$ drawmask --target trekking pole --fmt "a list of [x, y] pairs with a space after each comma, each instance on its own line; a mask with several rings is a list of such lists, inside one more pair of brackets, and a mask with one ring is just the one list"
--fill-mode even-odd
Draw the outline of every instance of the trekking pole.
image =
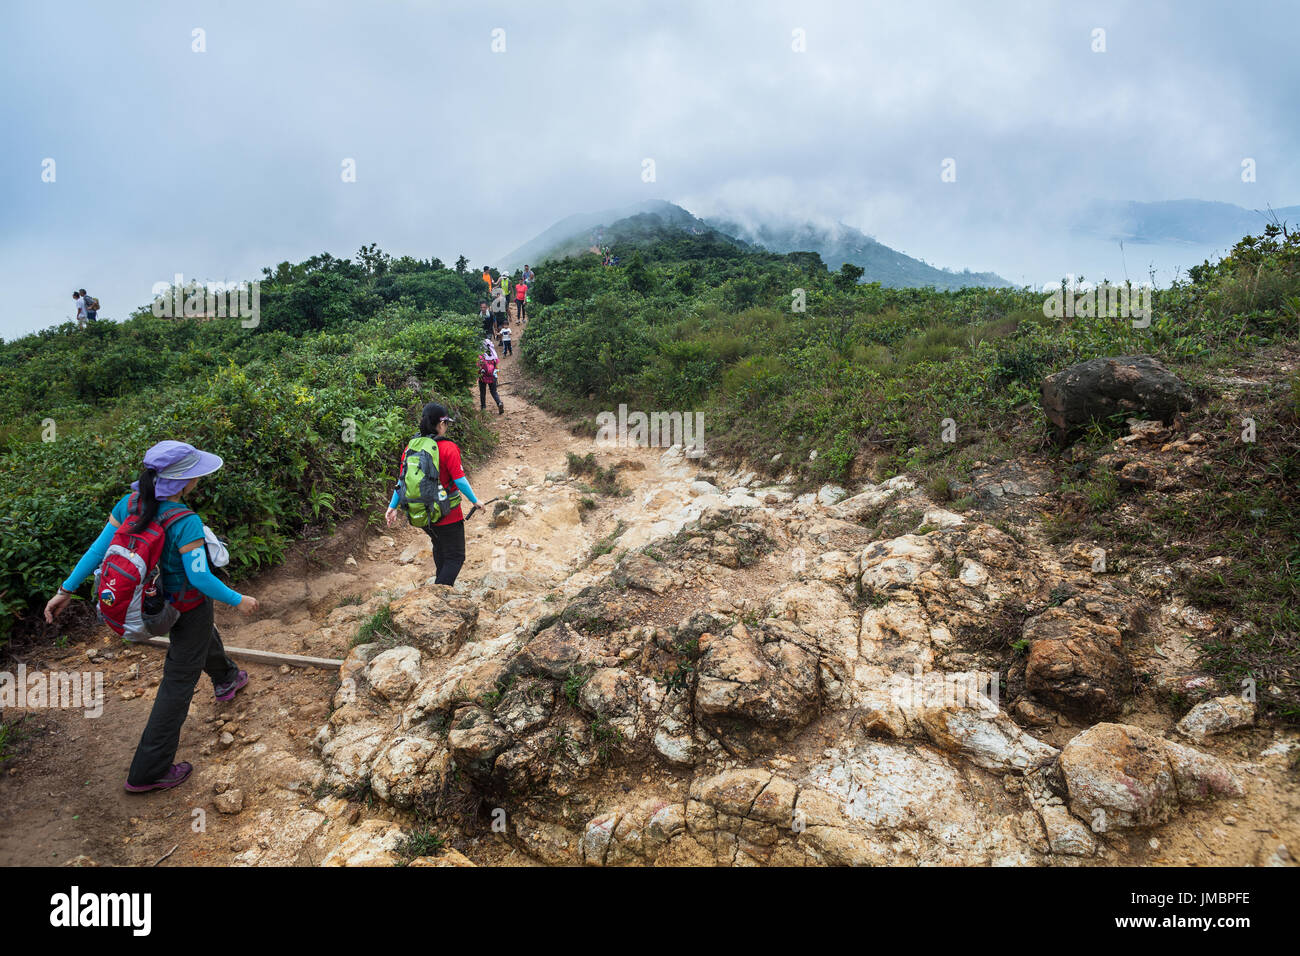
[[477, 512], [482, 509], [485, 505], [494, 503], [499, 500], [499, 496], [486, 501], [476, 503], [468, 514], [465, 519], [467, 522]]

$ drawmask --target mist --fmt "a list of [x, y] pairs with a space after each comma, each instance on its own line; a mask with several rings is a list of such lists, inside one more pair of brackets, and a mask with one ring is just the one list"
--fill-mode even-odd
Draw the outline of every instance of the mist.
[[[7, 138], [0, 159], [0, 284], [6, 292], [0, 335], [9, 338], [69, 319], [72, 289], [85, 287], [102, 300], [104, 318], [123, 318], [175, 274], [222, 281], [259, 277], [261, 267], [326, 251], [342, 257], [373, 241], [391, 254], [491, 262], [568, 214], [654, 199], [677, 202], [694, 213], [847, 224], [932, 265], [995, 271], [1014, 282], [1038, 284], [1066, 274], [1160, 280], [1227, 247], [1137, 247], [1074, 234], [1067, 226], [1093, 200], [1211, 199], [1257, 209], [1300, 202], [1293, 94], [1300, 79], [1292, 48], [1300, 15], [1287, 3], [1260, 3], [1248, 17], [1224, 2], [1099, 4], [1084, 12], [1064, 3], [922, 4], [753, 3], [740, 8], [631, 0], [606, 8], [575, 1], [534, 6], [494, 4], [201, 3], [180, 8], [137, 3], [54, 2], [13, 8], [0, 44], [0, 110]], [[341, 175], [351, 159], [356, 181]]]

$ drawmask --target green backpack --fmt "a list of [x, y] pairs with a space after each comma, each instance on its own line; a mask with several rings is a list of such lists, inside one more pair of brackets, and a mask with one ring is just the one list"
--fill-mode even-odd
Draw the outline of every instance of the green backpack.
[[458, 489], [451, 495], [439, 481], [439, 464], [438, 439], [421, 435], [410, 440], [399, 474], [397, 488], [399, 506], [406, 508], [412, 527], [425, 527], [444, 518], [460, 504], [461, 495]]

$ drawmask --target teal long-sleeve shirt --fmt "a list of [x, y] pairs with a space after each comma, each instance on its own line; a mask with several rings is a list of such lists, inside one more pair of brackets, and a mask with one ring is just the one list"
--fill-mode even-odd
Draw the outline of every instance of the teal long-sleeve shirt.
[[[194, 541], [204, 542], [202, 520], [196, 515], [190, 515], [173, 523], [167, 531], [166, 547], [160, 560], [161, 583], [164, 593], [172, 597], [192, 586], [208, 597], [235, 606], [242, 602], [243, 596], [229, 587], [213, 574], [208, 564], [206, 548], [203, 544], [183, 554], [178, 549]], [[62, 585], [66, 590], [74, 591], [100, 566], [118, 527], [110, 519]], [[112, 509], [112, 516], [119, 524], [127, 518], [128, 494]], [[162, 502], [160, 516], [169, 510], [183, 506], [173, 502]]]

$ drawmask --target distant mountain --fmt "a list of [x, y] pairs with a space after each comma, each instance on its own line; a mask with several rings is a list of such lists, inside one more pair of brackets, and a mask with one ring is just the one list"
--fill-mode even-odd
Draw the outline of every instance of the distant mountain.
[[877, 281], [888, 287], [910, 287], [933, 286], [939, 289], [955, 289], [965, 287], [1010, 287], [1012, 283], [991, 272], [976, 273], [966, 270], [959, 272], [935, 267], [888, 247], [854, 228], [838, 222], [828, 226], [796, 221], [743, 224], [732, 218], [707, 218], [706, 223], [725, 233], [770, 251], [783, 254], [798, 251], [816, 251], [829, 269], [837, 272], [846, 261], [864, 269], [863, 282]]
[[992, 273], [955, 272], [931, 266], [890, 248], [842, 223], [829, 228], [807, 223], [745, 225], [733, 219], [699, 219], [681, 207], [665, 201], [653, 200], [614, 210], [568, 216], [503, 258], [499, 264], [509, 268], [578, 254], [615, 242], [652, 243], [679, 232], [697, 236], [710, 236], [721, 244], [742, 248], [756, 248], [779, 254], [801, 251], [816, 251], [829, 268], [836, 271], [846, 261], [864, 268], [863, 282], [877, 281], [891, 287], [932, 285], [943, 290], [969, 286], [1004, 287], [1012, 284]]
[[[1230, 203], [1184, 199], [1155, 202], [1117, 201], [1094, 201], [1075, 217], [1072, 224], [1074, 231], [1101, 238], [1120, 240], [1137, 244], [1180, 242], [1195, 244], [1222, 244], [1229, 247], [1246, 235], [1259, 235], [1271, 217], [1266, 210], [1251, 210]], [[1273, 209], [1276, 218], [1294, 224], [1300, 221], [1300, 205]]]
[[576, 214], [563, 219], [505, 256], [499, 264], [512, 269], [527, 264], [537, 264], [548, 258], [560, 258], [580, 254], [599, 246], [637, 238], [652, 238], [656, 232], [682, 231], [694, 235], [713, 233], [713, 229], [681, 207], [663, 200], [651, 200], [629, 206], [600, 212]]

